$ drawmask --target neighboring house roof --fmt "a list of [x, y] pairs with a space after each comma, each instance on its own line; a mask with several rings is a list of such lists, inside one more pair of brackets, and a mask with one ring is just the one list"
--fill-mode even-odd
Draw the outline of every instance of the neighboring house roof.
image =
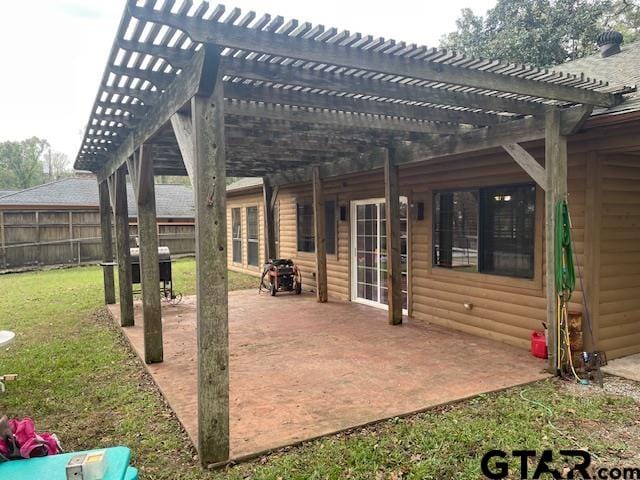
[[[77, 206], [98, 207], [98, 190], [96, 180], [91, 178], [67, 178], [15, 192], [0, 198], [0, 209], [3, 205], [10, 206], [70, 206]], [[194, 218], [195, 212], [192, 188], [183, 185], [159, 184], [155, 186], [156, 196], [156, 213], [159, 218]], [[137, 207], [131, 185], [127, 184], [129, 215], [133, 217], [137, 216]]]
[[0, 190], [0, 197], [2, 197], [16, 192], [18, 190], [12, 190], [6, 189], [4, 190]]
[[[584, 74], [585, 77], [597, 78], [604, 81], [608, 81], [611, 85], [617, 85], [636, 86], [640, 84], [640, 41], [621, 46], [621, 52], [604, 58], [598, 53], [553, 67], [557, 71], [579, 75]], [[636, 92], [626, 95], [626, 101], [619, 105], [608, 110], [600, 109], [593, 112], [598, 114], [605, 113], [621, 113], [640, 109], [640, 92]]]
[[258, 187], [262, 187], [263, 181], [261, 177], [242, 177], [227, 186], [226, 191], [230, 193], [242, 190], [250, 189]]

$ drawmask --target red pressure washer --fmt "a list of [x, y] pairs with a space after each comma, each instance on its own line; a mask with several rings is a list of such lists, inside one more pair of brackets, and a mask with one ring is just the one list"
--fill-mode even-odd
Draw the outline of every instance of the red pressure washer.
[[271, 259], [265, 265], [260, 282], [259, 293], [264, 289], [268, 290], [273, 297], [279, 291], [293, 292], [300, 295], [302, 291], [302, 279], [300, 270], [291, 259]]

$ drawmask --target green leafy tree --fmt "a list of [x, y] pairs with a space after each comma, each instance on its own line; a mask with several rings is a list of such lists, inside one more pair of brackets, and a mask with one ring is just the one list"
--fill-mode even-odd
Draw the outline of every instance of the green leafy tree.
[[620, 29], [629, 41], [637, 37], [640, 24], [640, 9], [637, 0], [498, 0], [496, 6], [488, 11], [485, 17], [477, 15], [470, 9], [463, 9], [461, 17], [457, 21], [457, 31], [443, 36], [440, 46], [474, 56], [546, 67], [591, 54], [596, 50], [595, 37], [605, 29]]
[[0, 143], [0, 187], [13, 188], [26, 188], [43, 183], [44, 175], [43, 153], [49, 144], [46, 140], [34, 137], [18, 142], [12, 141], [8, 141]]
[[640, 40], [640, 2], [637, 0], [618, 0], [614, 2], [613, 7], [610, 13], [607, 17], [604, 23], [606, 28], [618, 31], [623, 34], [624, 42], [628, 43]]

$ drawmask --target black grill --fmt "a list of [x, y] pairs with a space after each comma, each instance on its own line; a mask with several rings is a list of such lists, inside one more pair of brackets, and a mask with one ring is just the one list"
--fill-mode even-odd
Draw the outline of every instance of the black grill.
[[[160, 289], [166, 299], [173, 299], [175, 298], [172, 287], [172, 276], [171, 255], [168, 247], [158, 247], [158, 254], [159, 270], [161, 286]], [[141, 284], [140, 271], [140, 259], [139, 248], [131, 248], [130, 253], [132, 272], [132, 284]]]

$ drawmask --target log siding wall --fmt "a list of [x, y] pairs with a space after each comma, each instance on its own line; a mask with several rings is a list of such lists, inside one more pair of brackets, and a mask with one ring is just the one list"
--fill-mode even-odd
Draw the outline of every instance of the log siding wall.
[[[546, 316], [543, 282], [544, 194], [539, 189], [536, 200], [536, 234], [535, 273], [533, 279], [521, 279], [478, 273], [458, 272], [432, 266], [432, 196], [434, 191], [446, 189], [469, 188], [524, 183], [532, 181], [506, 153], [485, 157], [427, 164], [400, 170], [401, 195], [407, 197], [410, 205], [409, 223], [409, 315], [415, 319], [428, 321], [528, 349], [531, 329], [541, 329]], [[310, 185], [282, 189], [279, 195], [281, 214], [281, 256], [295, 260], [301, 268], [305, 287], [315, 288], [313, 253], [297, 252], [296, 241], [296, 200], [310, 196]], [[350, 300], [350, 218], [341, 222], [337, 217], [338, 253], [327, 258], [329, 300]], [[325, 192], [335, 197], [339, 206], [345, 206], [350, 214], [350, 201], [384, 196], [382, 171], [377, 171], [325, 182]], [[576, 257], [580, 266], [582, 261], [584, 231], [584, 161], [572, 158], [569, 167], [570, 205], [572, 216]], [[415, 205], [418, 201], [425, 204], [425, 220], [416, 220]], [[572, 309], [581, 310], [581, 294], [579, 290], [573, 295]], [[465, 303], [474, 305], [470, 311], [465, 308]]]
[[636, 157], [615, 154], [605, 156], [601, 159], [602, 197], [601, 209], [600, 238], [601, 247], [599, 285], [599, 348], [606, 351], [608, 358], [613, 358], [640, 352], [640, 160]]

